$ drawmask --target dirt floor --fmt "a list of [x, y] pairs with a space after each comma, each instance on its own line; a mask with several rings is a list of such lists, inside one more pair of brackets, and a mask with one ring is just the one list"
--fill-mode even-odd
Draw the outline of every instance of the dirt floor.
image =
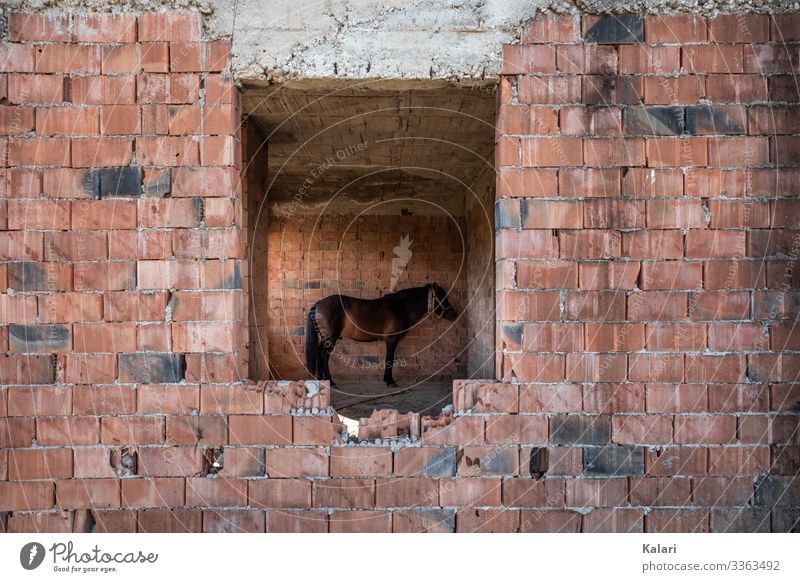
[[[383, 383], [354, 383], [338, 384], [332, 390], [332, 405], [337, 413], [356, 419], [370, 416], [374, 409], [397, 409], [401, 414], [411, 411], [426, 414], [438, 414], [444, 406], [452, 403], [452, 383], [433, 383], [429, 382], [408, 386], [388, 387]], [[404, 392], [390, 395], [400, 391]]]

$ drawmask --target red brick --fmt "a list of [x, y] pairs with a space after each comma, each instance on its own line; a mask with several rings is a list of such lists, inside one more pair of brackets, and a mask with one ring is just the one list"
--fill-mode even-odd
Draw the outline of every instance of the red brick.
[[732, 505], [741, 506], [746, 505], [754, 493], [753, 479], [749, 477], [738, 478], [724, 477], [702, 477], [694, 480], [693, 500], [696, 505], [721, 506]]
[[104, 310], [103, 319], [107, 321], [146, 321], [163, 320], [166, 306], [166, 292], [111, 291], [103, 294], [103, 306]]
[[644, 349], [645, 341], [644, 324], [634, 323], [617, 324], [613, 323], [603, 323], [597, 324], [585, 323], [586, 350], [592, 352], [623, 351], [636, 351]]
[[248, 499], [248, 481], [241, 479], [233, 479], [198, 477], [188, 477], [186, 481], [186, 505], [206, 507], [246, 506]]
[[559, 231], [558, 236], [561, 258], [573, 260], [578, 259], [600, 259], [619, 258], [621, 251], [621, 244], [622, 238], [618, 232], [598, 230], [582, 230], [580, 231]]
[[153, 479], [121, 479], [121, 493], [122, 507], [140, 508], [151, 507], [175, 507], [184, 505], [184, 498], [185, 480], [181, 478], [157, 478]]
[[455, 527], [454, 520], [454, 512], [445, 510], [429, 509], [422, 509], [418, 510], [404, 510], [392, 512], [392, 531], [396, 533], [424, 533], [428, 532], [439, 533], [452, 533]]
[[[228, 438], [228, 428], [225, 416], [207, 415], [190, 415], [185, 416], [167, 416], [166, 421], [166, 444], [207, 445], [214, 445], [227, 444]], [[234, 466], [233, 454], [226, 458], [226, 474], [230, 474], [227, 469]]]
[[199, 161], [198, 145], [195, 140], [181, 137], [161, 137], [157, 138], [144, 137], [137, 139], [137, 159], [143, 164], [149, 165], [170, 166], [197, 165]]
[[292, 416], [244, 416], [232, 415], [229, 419], [229, 439], [231, 444], [257, 444], [261, 445], [268, 444], [286, 445], [292, 443]]
[[621, 45], [619, 49], [619, 69], [622, 74], [673, 74], [680, 72], [680, 47], [673, 46]]
[[618, 382], [627, 380], [627, 358], [625, 354], [567, 354], [566, 363], [566, 379], [576, 382]]
[[101, 423], [102, 444], [164, 444], [164, 436], [163, 419], [159, 417], [151, 417], [122, 416], [118, 417], [103, 417]]
[[546, 418], [542, 416], [503, 416], [499, 417], [488, 417], [486, 423], [486, 443], [507, 444], [542, 444], [547, 441], [548, 425]]
[[115, 479], [73, 479], [56, 481], [56, 503], [58, 507], [66, 509], [95, 509], [120, 507], [120, 482]]
[[174, 350], [180, 352], [231, 352], [237, 349], [239, 323], [220, 323], [190, 322], [188, 323], [172, 323], [172, 341]]
[[676, 169], [654, 169], [630, 168], [625, 174], [622, 181], [622, 192], [625, 196], [642, 198], [661, 197], [678, 197], [684, 194], [682, 170]]
[[664, 289], [697, 289], [703, 287], [703, 268], [702, 263], [668, 262], [644, 262], [642, 266], [641, 288], [645, 290]]
[[376, 494], [375, 481], [370, 479], [331, 479], [327, 480], [314, 480], [312, 496], [314, 507], [373, 508]]
[[719, 43], [743, 43], [748, 44], [760, 42], [767, 42], [770, 38], [770, 16], [755, 14], [748, 15], [740, 14], [722, 14], [708, 20], [708, 38], [710, 42]]
[[645, 451], [645, 465], [646, 473], [650, 475], [672, 476], [677, 475], [704, 475], [707, 471], [707, 449], [703, 447], [665, 447], [657, 449]]
[[356, 478], [389, 476], [392, 471], [392, 454], [390, 449], [369, 447], [365, 448], [339, 447], [332, 447], [330, 472], [332, 477], [347, 477]]
[[181, 532], [198, 533], [201, 531], [202, 513], [200, 509], [147, 509], [138, 512], [137, 518], [138, 528], [138, 532], [163, 533], [170, 533]]
[[520, 412], [529, 413], [539, 413], [570, 412], [582, 409], [582, 393], [581, 386], [576, 384], [557, 384], [553, 385], [533, 384], [525, 384], [520, 387]]
[[[54, 494], [53, 482], [48, 481], [34, 483], [12, 482], [0, 482], [0, 510], [14, 512], [53, 508]], [[59, 481], [64, 484], [72, 481]]]
[[564, 319], [581, 321], [586, 320], [596, 320], [609, 321], [625, 319], [625, 293], [617, 290], [611, 291], [595, 291], [567, 292], [564, 301]]
[[[557, 133], [558, 123], [558, 111], [550, 108], [520, 106], [502, 106], [498, 118], [498, 130], [505, 135], [530, 135], [553, 134]], [[231, 105], [226, 105], [207, 110], [206, 116], [211, 118], [205, 121], [213, 121], [212, 127], [217, 131], [206, 130], [206, 133], [234, 133], [236, 126], [231, 115]], [[530, 175], [536, 175], [535, 169]]]
[[[706, 94], [707, 98], [717, 103], [740, 103], [766, 100], [768, 96], [768, 90], [767, 79], [760, 75], [745, 75], [717, 74], [707, 76], [706, 85], [707, 89]], [[749, 48], [745, 53], [745, 59], [749, 53]]]
[[561, 196], [592, 197], [611, 197], [620, 195], [620, 174], [618, 169], [572, 168], [560, 169], [558, 191]]
[[682, 508], [678, 509], [670, 508], [655, 508], [645, 517], [645, 530], [648, 532], [671, 533], [669, 532], [696, 533], [709, 532], [709, 509]]
[[138, 261], [137, 285], [141, 289], [191, 289], [200, 287], [198, 264], [193, 261], [161, 260]]
[[455, 459], [455, 450], [451, 448], [435, 448], [423, 447], [421, 448], [403, 448], [395, 453], [394, 473], [399, 476], [409, 477], [414, 476], [437, 477], [451, 477], [455, 475], [456, 464]]
[[102, 134], [109, 135], [117, 135], [138, 134], [141, 130], [141, 124], [139, 108], [135, 105], [115, 105], [111, 106], [102, 106], [100, 113], [100, 130]]
[[745, 255], [746, 237], [744, 232], [714, 230], [712, 231], [688, 231], [686, 239], [686, 258], [737, 258]]
[[663, 445], [672, 443], [672, 428], [673, 420], [672, 416], [650, 415], [627, 415], [623, 416], [613, 416], [612, 421], [613, 442], [618, 444], [641, 445]]
[[630, 484], [630, 497], [632, 505], [647, 506], [678, 506], [689, 505], [691, 501], [692, 480], [687, 478], [645, 477], [643, 478], [632, 478]]
[[254, 479], [249, 481], [248, 498], [251, 507], [266, 508], [287, 508], [306, 509], [311, 507], [311, 481], [303, 479]]
[[744, 476], [755, 475], [770, 469], [769, 447], [713, 447], [708, 449], [709, 455], [709, 475], [722, 476]]
[[42, 511], [40, 512], [19, 512], [11, 514], [8, 519], [8, 526], [7, 531], [10, 533], [72, 533], [73, 512], [64, 511]]
[[333, 533], [388, 533], [392, 531], [392, 516], [391, 512], [368, 511], [334, 511], [330, 517], [330, 531]]
[[19, 448], [32, 446], [33, 440], [35, 436], [35, 418], [14, 418], [0, 417], [0, 448]]
[[502, 74], [547, 73], [556, 72], [556, 54], [555, 47], [548, 45], [534, 46], [524, 45], [503, 45], [503, 53]]
[[556, 320], [560, 318], [559, 314], [558, 293], [543, 291], [535, 292], [503, 291], [498, 294], [498, 319], [514, 321], [527, 320]]
[[66, 448], [61, 449], [41, 449], [13, 450], [8, 452], [8, 481], [22, 481], [42, 479], [60, 479], [71, 478], [73, 474], [72, 451]]
[[645, 166], [645, 141], [634, 137], [633, 139], [590, 139], [584, 140], [583, 146], [584, 150], [584, 161], [587, 166]]
[[40, 135], [93, 135], [98, 133], [99, 127], [99, 113], [97, 108], [77, 107], [61, 107], [48, 109], [38, 109], [36, 116], [36, 132]]
[[[0, 315], [5, 323], [18, 323], [23, 324], [36, 319], [37, 315], [37, 305], [35, 296], [20, 295], [0, 294]], [[27, 346], [22, 350], [14, 350], [28, 352]]]
[[582, 84], [582, 102], [589, 105], [625, 104], [629, 105], [640, 103], [643, 95], [643, 88], [642, 77], [627, 75], [585, 75], [580, 77]]
[[55, 379], [53, 356], [21, 354], [10, 354], [5, 356], [0, 355], [0, 384], [46, 384], [53, 383]]
[[674, 437], [676, 443], [685, 444], [727, 444], [734, 443], [736, 438], [736, 418], [732, 416], [711, 416], [689, 415], [687, 416], [675, 416]]
[[182, 477], [202, 473], [204, 468], [203, 450], [197, 447], [143, 447], [138, 449], [139, 464], [138, 469], [139, 474], [143, 476], [160, 477]]
[[708, 165], [714, 167], [733, 167], [760, 166], [769, 162], [769, 143], [765, 137], [725, 137], [725, 138], [708, 139]]
[[630, 355], [629, 362], [629, 379], [633, 381], [680, 382], [684, 380], [684, 359], [683, 354], [657, 353], [638, 353]]
[[645, 39], [649, 44], [701, 42], [707, 40], [707, 28], [706, 19], [697, 15], [687, 15], [673, 14], [671, 15], [649, 15], [645, 17]]
[[482, 417], [471, 417], [463, 416], [454, 418], [450, 423], [444, 426], [423, 426], [422, 431], [422, 438], [425, 445], [479, 445], [484, 443], [484, 421]]
[[9, 39], [14, 42], [34, 42], [38, 41], [49, 42], [69, 42], [71, 38], [70, 31], [70, 16], [63, 14], [36, 14], [14, 13], [9, 15], [8, 26]]
[[577, 138], [533, 138], [522, 140], [522, 164], [526, 166], [580, 166], [583, 162], [581, 146], [581, 140]]
[[460, 479], [444, 479], [439, 481], [440, 487], [439, 493], [440, 499], [440, 504], [445, 507], [502, 506], [501, 500], [502, 482], [500, 478], [462, 478]]
[[138, 21], [138, 37], [140, 41], [168, 41], [173, 42], [200, 41], [201, 27], [199, 14], [188, 12], [169, 12], [167, 13], [146, 13], [139, 16]]
[[626, 505], [628, 492], [627, 480], [623, 478], [614, 479], [583, 479], [566, 481], [566, 497], [568, 506], [579, 507], [610, 507]]
[[36, 52], [35, 73], [100, 73], [101, 54], [99, 46], [59, 44], [45, 44], [38, 47]]
[[113, 449], [105, 448], [73, 448], [74, 460], [74, 474], [76, 478], [115, 478], [117, 475], [115, 470], [111, 463], [111, 456]]
[[520, 103], [545, 104], [581, 103], [581, 78], [577, 76], [521, 76], [518, 83], [519, 99]]
[[520, 511], [520, 526], [519, 531], [522, 533], [579, 533], [581, 529], [582, 517], [580, 513], [574, 511], [556, 510], [543, 510], [539, 509], [527, 510], [524, 509]]
[[0, 44], [0, 72], [4, 73], [9, 72], [32, 72], [34, 68], [34, 47], [29, 45], [5, 43]]
[[686, 379], [690, 382], [737, 382], [744, 381], [746, 370], [745, 357], [738, 355], [686, 355]]
[[645, 77], [643, 81], [644, 87], [644, 104], [662, 105], [695, 104], [706, 95], [705, 82], [705, 77], [696, 75], [683, 75], [676, 77], [665, 77], [661, 76]]
[[[86, 138], [72, 140], [72, 168], [92, 168], [126, 166], [132, 161], [133, 141], [127, 138]], [[65, 165], [63, 164], [47, 164], [51, 165]], [[122, 228], [121, 225], [115, 228]]]
[[31, 108], [14, 106], [0, 105], [0, 131], [4, 135], [23, 135], [33, 131], [34, 127], [34, 110]]
[[612, 229], [633, 228], [645, 227], [645, 203], [640, 201], [602, 199], [604, 200], [587, 200], [584, 204], [584, 224], [586, 228]]
[[274, 511], [266, 511], [266, 531], [273, 533], [326, 533], [328, 530], [328, 516], [327, 512], [321, 511], [291, 511], [278, 510]]
[[565, 261], [558, 262], [526, 261], [518, 261], [516, 265], [516, 278], [517, 288], [557, 289], [578, 287], [578, 269], [576, 263]]
[[74, 34], [73, 40], [77, 42], [134, 42], [136, 38], [136, 16], [128, 14], [89, 14], [85, 15], [76, 15], [74, 19]]
[[583, 337], [581, 324], [553, 323], [555, 324], [525, 324], [523, 328], [523, 349], [528, 352], [562, 352], [579, 351], [583, 349]]
[[615, 74], [617, 70], [618, 60], [616, 47], [590, 44], [584, 45], [557, 45], [557, 68], [560, 72], [587, 74]]
[[203, 533], [263, 533], [265, 530], [265, 515], [263, 511], [246, 509], [236, 509], [232, 510], [203, 510]]
[[565, 356], [557, 354], [531, 354], [515, 355], [507, 355], [503, 361], [503, 379], [509, 382], [512, 378], [512, 373], [518, 380], [528, 382], [557, 382], [565, 380]]
[[524, 32], [522, 38], [522, 42], [527, 43], [573, 42], [578, 40], [579, 33], [576, 26], [575, 17], [572, 15], [542, 15], [532, 20], [529, 26]]
[[511, 258], [557, 258], [559, 251], [559, 239], [549, 230], [533, 230], [513, 231], [505, 229], [499, 231], [497, 239], [496, 259]]
[[724, 73], [728, 74], [737, 73], [742, 73], [744, 70], [742, 52], [742, 47], [738, 45], [709, 44], [705, 45], [684, 46], [681, 50], [681, 57], [683, 69], [691, 73]]
[[13, 138], [8, 140], [8, 165], [13, 166], [62, 166], [69, 165], [70, 153], [70, 141], [64, 138], [55, 138], [37, 137], [35, 138]]
[[707, 347], [707, 329], [705, 324], [689, 323], [684, 322], [680, 323], [648, 323], [646, 333], [647, 349], [654, 351], [701, 351]]
[[137, 403], [136, 408], [139, 413], [146, 414], [158, 413], [163, 414], [192, 414], [200, 411], [200, 387], [196, 385], [177, 386], [165, 384], [140, 384], [136, 390]]
[[101, 295], [81, 293], [62, 293], [57, 295], [39, 296], [39, 320], [48, 323], [80, 322], [89, 321], [98, 321], [102, 318], [103, 304]]
[[600, 289], [633, 289], [636, 283], [640, 269], [640, 262], [617, 262], [605, 261], [600, 263], [580, 263], [579, 270], [580, 287], [585, 290]]
[[745, 291], [728, 291], [709, 290], [695, 292], [690, 296], [689, 315], [693, 320], [737, 320], [748, 319], [750, 314], [750, 293]]
[[12, 416], [49, 416], [68, 415], [72, 413], [72, 390], [68, 387], [26, 386], [9, 386], [8, 391], [7, 415]]
[[717, 323], [709, 326], [709, 348], [713, 351], [765, 351], [769, 349], [770, 338], [761, 324], [755, 323]]
[[267, 475], [271, 477], [323, 477], [328, 476], [329, 455], [322, 449], [290, 448], [276, 448], [265, 450], [265, 463]]

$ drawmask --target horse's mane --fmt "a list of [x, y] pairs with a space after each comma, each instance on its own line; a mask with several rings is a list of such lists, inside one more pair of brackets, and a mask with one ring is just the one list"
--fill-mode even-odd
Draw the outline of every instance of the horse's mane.
[[423, 292], [427, 293], [428, 286], [423, 286], [403, 289], [395, 292], [384, 295], [383, 298], [402, 298], [419, 294]]

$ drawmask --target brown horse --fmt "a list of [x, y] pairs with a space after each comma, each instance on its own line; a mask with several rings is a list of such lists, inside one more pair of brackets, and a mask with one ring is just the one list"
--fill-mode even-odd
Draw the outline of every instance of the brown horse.
[[390, 386], [397, 386], [392, 374], [395, 351], [398, 343], [416, 323], [428, 314], [452, 321], [458, 315], [447, 299], [447, 292], [437, 284], [433, 283], [426, 286], [406, 289], [372, 300], [360, 299], [342, 295], [332, 295], [320, 300], [310, 308], [307, 318], [306, 341], [306, 360], [309, 371], [317, 378], [330, 380], [334, 386], [329, 367], [329, 359], [336, 343], [342, 337], [353, 339], [360, 342], [386, 341], [385, 367], [383, 380]]

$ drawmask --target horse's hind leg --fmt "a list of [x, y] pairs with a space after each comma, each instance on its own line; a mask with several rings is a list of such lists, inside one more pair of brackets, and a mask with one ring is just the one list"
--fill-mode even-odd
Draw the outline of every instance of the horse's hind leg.
[[320, 343], [321, 347], [320, 352], [320, 367], [321, 379], [326, 379], [330, 381], [331, 387], [336, 385], [331, 376], [329, 365], [329, 360], [338, 338], [334, 337], [329, 338], [323, 338]]
[[386, 348], [385, 367], [383, 381], [390, 387], [394, 387], [398, 385], [393, 378], [393, 372], [395, 353], [400, 337], [396, 336], [390, 336], [386, 341]]

